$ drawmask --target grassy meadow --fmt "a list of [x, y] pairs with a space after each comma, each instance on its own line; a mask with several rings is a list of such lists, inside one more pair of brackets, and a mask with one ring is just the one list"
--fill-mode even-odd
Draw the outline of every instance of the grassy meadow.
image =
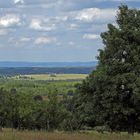
[[46, 132], [32, 131], [17, 131], [7, 130], [2, 131], [4, 132], [0, 132], [0, 140], [138, 140], [140, 139], [140, 135], [139, 134], [135, 134], [134, 136], [129, 135], [126, 133], [117, 134], [115, 133], [109, 134], [111, 133], [105, 133], [103, 134], [95, 132], [87, 133], [70, 133], [56, 132], [50, 133]]

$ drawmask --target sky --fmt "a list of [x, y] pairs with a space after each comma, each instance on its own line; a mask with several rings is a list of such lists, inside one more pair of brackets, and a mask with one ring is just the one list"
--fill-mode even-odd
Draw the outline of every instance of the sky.
[[131, 8], [140, 8], [140, 0], [0, 0], [0, 61], [19, 61], [42, 62], [57, 62], [92, 61], [96, 60], [96, 56], [98, 55], [98, 49], [102, 49], [104, 46], [100, 37], [101, 33], [106, 31], [108, 23], [116, 24], [115, 19], [117, 12], [117, 8], [121, 3], [126, 4]]

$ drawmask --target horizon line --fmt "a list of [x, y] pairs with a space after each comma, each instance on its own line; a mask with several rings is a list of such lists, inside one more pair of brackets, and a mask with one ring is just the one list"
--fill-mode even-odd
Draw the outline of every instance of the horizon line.
[[94, 62], [98, 62], [98, 60], [88, 61], [9, 61], [11, 60], [1, 61], [0, 59], [0, 63], [3, 62], [8, 62], [13, 63], [17, 62], [26, 63], [85, 63]]

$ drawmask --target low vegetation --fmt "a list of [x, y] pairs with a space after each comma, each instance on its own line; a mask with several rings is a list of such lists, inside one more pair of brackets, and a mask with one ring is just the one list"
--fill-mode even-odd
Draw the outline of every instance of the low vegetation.
[[114, 133], [110, 134], [111, 133], [106, 133], [102, 134], [97, 132], [92, 132], [84, 134], [85, 133], [71, 133], [57, 132], [49, 133], [51, 132], [35, 131], [20, 131], [4, 130], [4, 131], [0, 133], [0, 140], [32, 140], [138, 140], [140, 139], [140, 135], [139, 134], [135, 134], [134, 136], [126, 134], [127, 133], [122, 133], [118, 134]]

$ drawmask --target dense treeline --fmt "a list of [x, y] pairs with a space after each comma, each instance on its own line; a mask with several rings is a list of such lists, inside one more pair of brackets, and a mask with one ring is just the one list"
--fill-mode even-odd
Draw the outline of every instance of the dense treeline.
[[[66, 129], [67, 122], [66, 120], [70, 115], [66, 107], [68, 105], [68, 101], [69, 99], [65, 97], [59, 97], [56, 89], [51, 90], [49, 94], [43, 100], [43, 97], [39, 95], [37, 96], [32, 96], [25, 94], [20, 94], [15, 90], [17, 89], [12, 89], [9, 91], [7, 91], [2, 88], [0, 90], [0, 125], [1, 127], [5, 127], [17, 129], [19, 130], [24, 129], [35, 130], [35, 129], [39, 130], [43, 129], [48, 131], [56, 129]], [[68, 129], [72, 129], [70, 128], [67, 127]], [[65, 104], [64, 102], [65, 99]]]
[[36, 74], [48, 74], [52, 73], [63, 74], [88, 74], [96, 68], [94, 67], [47, 67], [49, 68], [41, 67], [13, 67], [9, 68], [0, 68], [0, 74], [3, 75], [11, 76], [18, 75]]

